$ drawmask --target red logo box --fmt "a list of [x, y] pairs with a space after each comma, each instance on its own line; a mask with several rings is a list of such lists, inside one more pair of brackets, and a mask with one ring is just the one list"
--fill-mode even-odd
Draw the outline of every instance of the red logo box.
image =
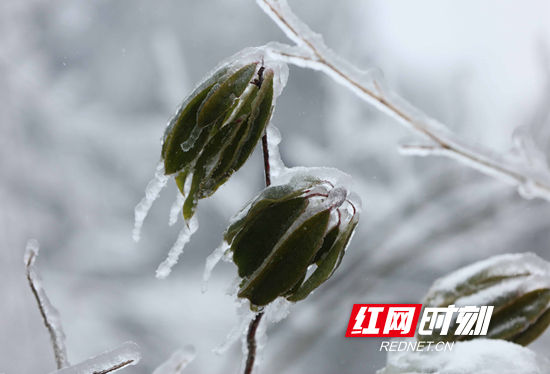
[[413, 337], [415, 333], [422, 305], [423, 304], [354, 304], [351, 314], [346, 333], [346, 337]]

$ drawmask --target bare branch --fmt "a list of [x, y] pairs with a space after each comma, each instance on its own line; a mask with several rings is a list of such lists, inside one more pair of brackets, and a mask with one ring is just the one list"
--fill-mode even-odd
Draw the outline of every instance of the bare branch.
[[436, 154], [452, 158], [487, 175], [494, 177], [517, 188], [521, 195], [526, 198], [538, 197], [550, 201], [550, 171], [546, 169], [534, 169], [525, 160], [514, 158], [509, 155], [497, 156], [494, 152], [464, 141], [449, 131], [447, 127], [430, 117], [384, 86], [382, 78], [378, 76], [376, 70], [365, 72], [339, 57], [325, 45], [321, 36], [315, 33], [293, 13], [285, 0], [256, 0], [259, 5], [297, 46], [292, 47], [287, 45], [275, 44], [269, 45], [269, 52], [277, 59], [303, 67], [321, 71], [351, 90], [360, 98], [399, 121], [403, 125], [436, 145], [435, 152], [414, 152], [415, 155], [429, 155]]
[[69, 366], [65, 344], [65, 337], [58, 312], [50, 302], [41, 284], [40, 278], [35, 269], [35, 260], [38, 255], [39, 248], [37, 240], [29, 240], [27, 244], [24, 259], [27, 277], [31, 290], [36, 301], [45, 326], [49, 333], [54, 353], [57, 369], [61, 369], [65, 367]]

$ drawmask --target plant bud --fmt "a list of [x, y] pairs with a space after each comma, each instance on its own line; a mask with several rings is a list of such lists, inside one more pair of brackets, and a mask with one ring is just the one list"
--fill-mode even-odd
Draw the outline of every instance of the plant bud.
[[[262, 135], [270, 119], [274, 100], [273, 82], [274, 71], [257, 62], [244, 65], [226, 66], [221, 68], [205, 81], [187, 98], [171, 121], [165, 132], [161, 156], [164, 161], [165, 175], [175, 174], [176, 181], [181, 193], [186, 195], [183, 211], [186, 220], [193, 216], [198, 200], [212, 195], [236, 171], [244, 164]], [[183, 191], [187, 181], [189, 182], [189, 191]]]
[[[525, 346], [534, 340], [546, 329], [550, 322], [550, 264], [533, 253], [524, 253], [495, 256], [458, 270], [436, 281], [426, 295], [424, 303], [424, 307], [445, 307], [453, 304], [458, 307], [470, 305], [475, 306], [494, 306], [494, 308], [487, 335], [479, 338], [503, 339]], [[432, 336], [417, 336], [422, 340], [441, 340], [450, 341], [467, 340], [477, 337], [465, 335], [453, 335], [458, 326], [454, 320], [448, 334], [443, 336], [436, 333]]]
[[358, 203], [350, 201], [347, 190], [342, 187], [335, 187], [329, 182], [302, 176], [286, 185], [268, 187], [248, 205], [226, 231], [224, 238], [229, 245], [234, 261], [238, 268], [238, 273], [242, 280], [238, 294], [242, 298], [248, 298], [254, 307], [264, 306], [281, 295], [292, 301], [302, 300], [331, 276], [340, 263], [359, 219]]

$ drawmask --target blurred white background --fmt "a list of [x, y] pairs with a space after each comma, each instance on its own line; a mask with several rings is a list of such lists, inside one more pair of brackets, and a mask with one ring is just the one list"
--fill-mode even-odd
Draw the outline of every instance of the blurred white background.
[[[187, 373], [238, 373], [242, 358], [239, 343], [221, 357], [211, 352], [237, 323], [234, 305], [225, 292], [236, 273], [227, 263], [215, 270], [207, 294], [200, 293], [202, 269], [206, 256], [218, 245], [228, 218], [262, 187], [262, 163], [257, 153], [213, 198], [200, 202], [198, 216], [201, 225], [169, 279], [157, 281], [153, 273], [176, 237], [179, 227], [168, 227], [168, 213], [177, 191], [171, 182], [146, 221], [139, 245], [131, 241], [133, 211], [160, 157], [160, 140], [166, 123], [192, 86], [222, 59], [247, 46], [257, 46], [272, 40], [288, 41], [252, 0], [67, 1], [5, 0], [0, 3], [0, 325], [0, 373], [47, 373], [54, 369], [53, 351], [25, 278], [22, 256], [27, 238], [37, 238], [43, 247], [37, 263], [50, 298], [62, 315], [72, 364], [132, 339], [144, 350], [141, 364], [124, 372], [149, 373], [176, 349], [187, 344], [195, 345], [199, 354]], [[396, 146], [412, 136], [391, 119], [382, 115], [321, 74], [291, 66], [289, 82], [278, 103], [273, 120], [283, 134], [282, 156], [289, 165], [333, 166], [353, 175], [364, 206], [358, 231], [336, 275], [307, 300], [296, 305], [288, 319], [271, 327], [260, 373], [372, 373], [386, 362], [377, 340], [343, 338], [352, 303], [419, 302], [434, 279], [461, 266], [497, 253], [533, 251], [550, 261], [550, 204], [541, 200], [524, 201], [511, 188], [447, 159], [402, 157]], [[525, 125], [547, 154], [550, 144], [550, 3], [543, 1], [345, 1], [295, 0], [290, 2], [298, 15], [324, 36], [328, 45], [360, 67], [380, 66], [391, 87], [465, 138], [503, 152], [509, 149], [514, 128]], [[549, 331], [531, 347], [546, 356], [550, 344]]]

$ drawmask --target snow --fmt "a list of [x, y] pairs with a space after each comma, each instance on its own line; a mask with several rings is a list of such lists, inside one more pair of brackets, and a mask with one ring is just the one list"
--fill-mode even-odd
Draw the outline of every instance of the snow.
[[537, 355], [529, 349], [513, 343], [501, 340], [477, 339], [464, 342], [456, 342], [451, 351], [395, 352], [388, 352], [387, 366], [376, 374], [396, 374], [400, 373], [415, 374], [431, 373], [446, 374], [466, 374], [470, 373], [483, 374], [550, 374], [550, 360]]
[[169, 359], [154, 370], [152, 374], [179, 374], [183, 373], [184, 369], [195, 359], [196, 355], [196, 350], [193, 345], [188, 345], [182, 349], [177, 351], [173, 353]]
[[27, 269], [27, 274], [32, 289], [45, 324], [48, 330], [54, 351], [56, 362], [59, 369], [69, 365], [65, 342], [65, 336], [58, 310], [53, 306], [45, 292], [40, 278], [35, 269], [35, 262], [39, 252], [39, 243], [34, 239], [30, 239], [27, 243], [24, 256], [24, 262]]
[[141, 357], [137, 344], [130, 342], [125, 342], [119, 347], [113, 350], [101, 354], [76, 365], [52, 372], [51, 374], [83, 374], [102, 373], [107, 372], [111, 373], [128, 366], [136, 365], [140, 361]]
[[158, 197], [163, 188], [165, 187], [169, 178], [168, 176], [164, 175], [164, 164], [162, 161], [157, 165], [154, 177], [148, 184], [145, 191], [145, 196], [138, 204], [135, 208], [135, 220], [133, 232], [133, 240], [137, 242], [140, 240], [141, 230], [144, 221], [153, 203]]
[[188, 222], [187, 221], [181, 230], [178, 236], [176, 241], [170, 250], [168, 254], [166, 259], [159, 265], [156, 271], [156, 277], [160, 279], [165, 279], [171, 272], [172, 267], [176, 264], [180, 256], [183, 252], [184, 247], [190, 240], [192, 235], [198, 230], [199, 226], [198, 220], [195, 214]]

